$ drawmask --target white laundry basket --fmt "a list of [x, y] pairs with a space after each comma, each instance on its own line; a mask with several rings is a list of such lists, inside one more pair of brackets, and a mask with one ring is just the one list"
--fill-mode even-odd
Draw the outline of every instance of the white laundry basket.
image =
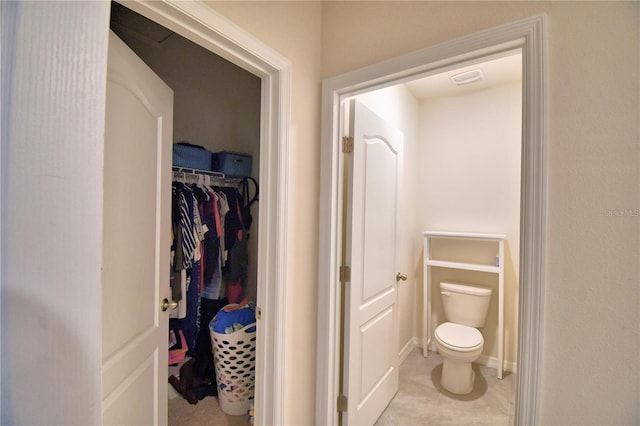
[[254, 322], [237, 331], [227, 334], [210, 331], [212, 343], [217, 383], [218, 399], [222, 410], [229, 415], [242, 415], [247, 414], [254, 395], [255, 370], [256, 332], [256, 323]]

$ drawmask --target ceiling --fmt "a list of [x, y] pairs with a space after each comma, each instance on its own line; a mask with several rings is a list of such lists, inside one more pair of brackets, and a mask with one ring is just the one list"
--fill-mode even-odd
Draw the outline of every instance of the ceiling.
[[121, 32], [129, 34], [137, 38], [149, 42], [156, 43], [161, 43], [174, 34], [172, 31], [141, 15], [115, 2], [111, 2], [111, 19], [110, 23], [112, 30], [117, 33]]
[[[521, 80], [522, 68], [522, 55], [519, 49], [482, 58], [459, 65], [449, 67], [445, 70], [439, 70], [434, 74], [405, 83], [410, 92], [419, 100], [447, 96], [455, 96], [481, 90], [508, 82]], [[116, 32], [123, 31], [151, 43], [161, 43], [174, 34], [172, 31], [142, 16], [115, 2], [112, 2], [111, 26]], [[458, 86], [451, 81], [451, 76], [475, 69], [481, 69], [484, 76], [484, 80]]]
[[[521, 50], [503, 53], [490, 59], [484, 58], [480, 61], [468, 63], [461, 67], [457, 67], [406, 83], [407, 87], [417, 99], [422, 100], [430, 98], [446, 96], [454, 96], [484, 89], [509, 82], [522, 80], [522, 59]], [[480, 68], [485, 76], [483, 80], [459, 86], [451, 82], [451, 76]]]

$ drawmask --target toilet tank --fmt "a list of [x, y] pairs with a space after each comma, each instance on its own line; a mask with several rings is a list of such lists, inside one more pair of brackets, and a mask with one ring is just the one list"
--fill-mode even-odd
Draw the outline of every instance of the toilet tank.
[[444, 310], [447, 321], [476, 328], [484, 326], [492, 291], [490, 288], [473, 285], [454, 283], [440, 282], [440, 289], [441, 297], [443, 304]]

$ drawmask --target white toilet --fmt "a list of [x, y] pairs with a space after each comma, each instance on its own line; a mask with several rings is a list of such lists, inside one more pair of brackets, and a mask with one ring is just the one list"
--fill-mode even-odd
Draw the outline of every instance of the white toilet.
[[481, 332], [476, 328], [484, 326], [492, 291], [488, 288], [463, 284], [440, 282], [440, 290], [445, 316], [448, 322], [440, 324], [434, 332], [434, 338], [437, 350], [444, 358], [441, 383], [444, 388], [450, 392], [457, 394], [466, 394], [472, 391], [476, 374], [472, 371], [472, 364], [482, 353], [484, 341]]

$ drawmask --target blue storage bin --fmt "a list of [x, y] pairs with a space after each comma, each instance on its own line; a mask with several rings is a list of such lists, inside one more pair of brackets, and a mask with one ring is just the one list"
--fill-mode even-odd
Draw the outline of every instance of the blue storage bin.
[[246, 177], [251, 176], [252, 164], [252, 157], [247, 154], [238, 153], [226, 151], [214, 153], [213, 158], [213, 171], [221, 172], [228, 176], [237, 177]]
[[177, 167], [181, 167], [208, 171], [212, 171], [212, 165], [213, 153], [200, 146], [180, 142], [173, 145], [173, 166]]

